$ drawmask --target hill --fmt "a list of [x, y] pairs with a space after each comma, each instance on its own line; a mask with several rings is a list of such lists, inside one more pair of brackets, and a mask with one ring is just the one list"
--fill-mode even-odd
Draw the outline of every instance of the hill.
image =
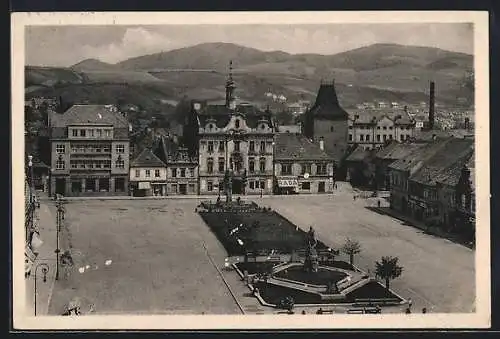
[[433, 80], [436, 84], [436, 100], [441, 103], [455, 105], [457, 97], [473, 97], [473, 88], [463, 86], [465, 75], [473, 69], [473, 56], [427, 47], [406, 46], [391, 44], [376, 44], [333, 55], [303, 54], [291, 54], [278, 51], [268, 52], [228, 43], [206, 43], [193, 46], [129, 59], [116, 64], [109, 64], [93, 59], [87, 59], [69, 68], [26, 67], [26, 97], [52, 94], [65, 95], [78, 102], [87, 101], [107, 101], [111, 103], [120, 98], [134, 104], [159, 110], [163, 109], [156, 102], [177, 101], [184, 96], [212, 100], [222, 99], [229, 61], [233, 60], [237, 94], [243, 100], [263, 104], [267, 101], [263, 93], [270, 91], [284, 95], [290, 102], [301, 99], [313, 100], [322, 79], [335, 79], [340, 101], [346, 108], [362, 102], [378, 100], [416, 102], [427, 101], [429, 81]]

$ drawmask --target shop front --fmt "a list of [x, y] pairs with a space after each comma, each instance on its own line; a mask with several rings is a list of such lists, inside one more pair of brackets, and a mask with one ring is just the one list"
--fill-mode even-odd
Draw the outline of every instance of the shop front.
[[297, 194], [298, 192], [298, 181], [297, 177], [277, 177], [276, 180], [276, 194], [284, 195], [293, 194]]

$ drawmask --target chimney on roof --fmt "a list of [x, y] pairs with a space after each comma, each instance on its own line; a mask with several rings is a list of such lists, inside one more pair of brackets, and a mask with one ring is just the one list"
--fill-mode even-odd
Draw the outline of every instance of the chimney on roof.
[[435, 84], [432, 80], [430, 83], [430, 87], [429, 106], [429, 129], [431, 129], [431, 131], [434, 127], [435, 113]]
[[320, 137], [319, 144], [320, 150], [324, 151], [324, 138], [322, 137]]

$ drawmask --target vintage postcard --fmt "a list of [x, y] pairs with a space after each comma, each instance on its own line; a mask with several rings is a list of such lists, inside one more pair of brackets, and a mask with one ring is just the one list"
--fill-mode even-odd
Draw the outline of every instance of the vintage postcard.
[[12, 81], [13, 317], [15, 329], [65, 330], [76, 329], [218, 329], [485, 328], [490, 326], [490, 274], [488, 12], [297, 12], [117, 13], [16, 13], [12, 15]]

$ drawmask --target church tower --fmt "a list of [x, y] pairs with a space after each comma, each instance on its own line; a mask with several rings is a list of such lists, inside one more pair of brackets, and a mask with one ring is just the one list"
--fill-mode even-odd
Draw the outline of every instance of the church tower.
[[226, 97], [225, 99], [226, 107], [230, 109], [230, 110], [234, 110], [236, 107], [235, 97], [234, 94], [235, 88], [235, 84], [233, 80], [232, 71], [232, 61], [231, 59], [229, 66], [229, 73], [228, 78], [226, 82]]

